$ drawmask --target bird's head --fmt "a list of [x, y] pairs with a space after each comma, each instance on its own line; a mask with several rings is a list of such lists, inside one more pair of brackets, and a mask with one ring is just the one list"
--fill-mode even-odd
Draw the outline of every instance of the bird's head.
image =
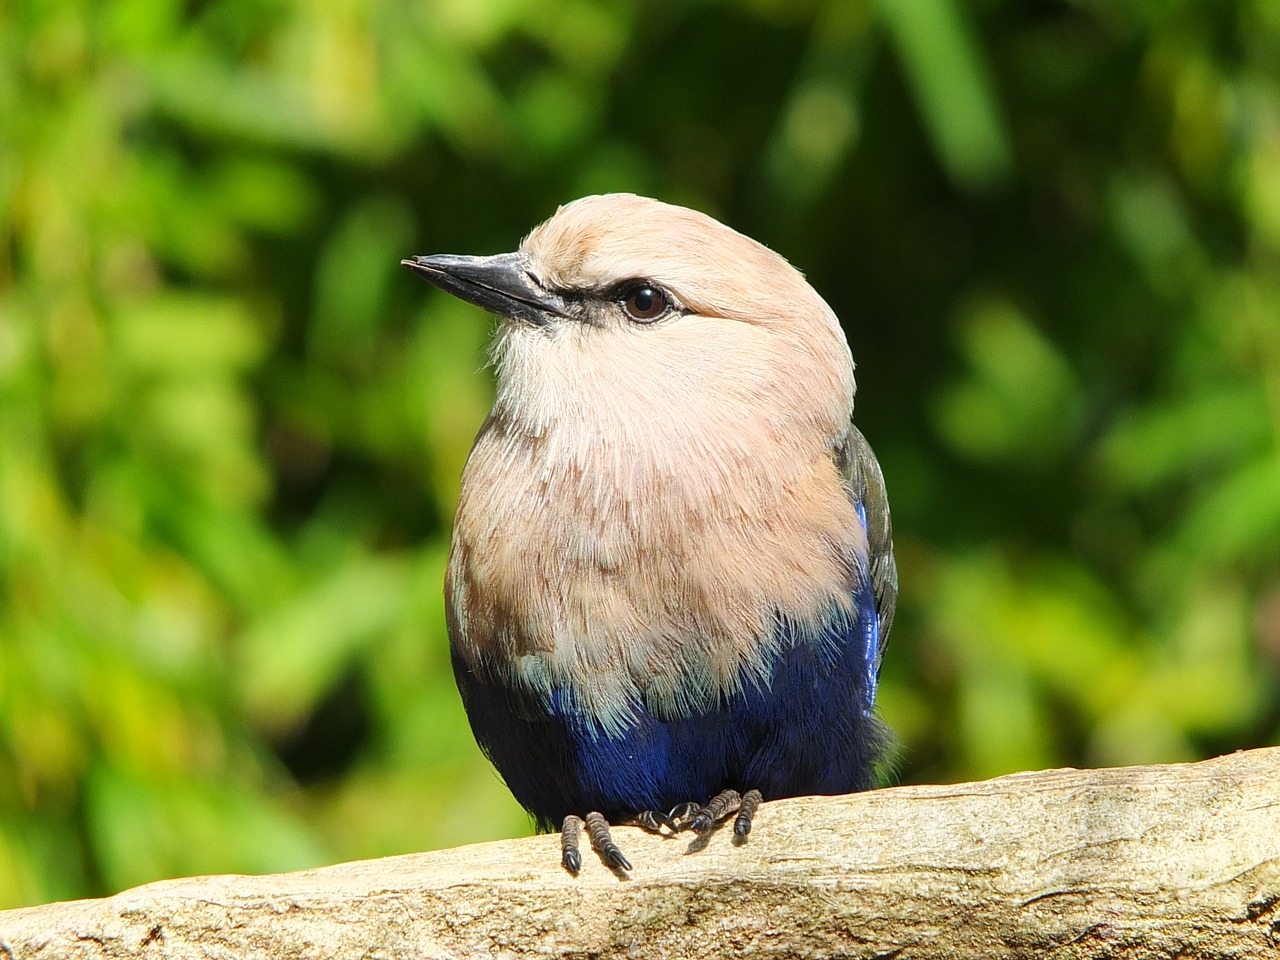
[[486, 257], [443, 255], [416, 257], [402, 261], [430, 282], [503, 318], [495, 343], [499, 385], [495, 413], [517, 431], [540, 436], [562, 424], [595, 433], [746, 432], [793, 436], [797, 430], [833, 437], [847, 429], [854, 388], [851, 356], [840, 325], [827, 304], [783, 257], [705, 214], [628, 193], [585, 197], [564, 206], [527, 236], [517, 252]]

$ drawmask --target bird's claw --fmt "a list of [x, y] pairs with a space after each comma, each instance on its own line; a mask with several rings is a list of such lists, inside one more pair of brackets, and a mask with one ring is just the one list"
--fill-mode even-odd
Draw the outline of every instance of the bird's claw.
[[672, 823], [674, 831], [678, 832], [688, 829], [693, 819], [702, 808], [702, 804], [688, 801], [674, 807], [668, 815]]
[[740, 804], [734, 824], [734, 831], [735, 837], [745, 839], [751, 832], [754, 816], [762, 800], [762, 793], [756, 789], [751, 789], [742, 795]]
[[589, 812], [584, 819], [572, 814], [563, 819], [561, 834], [562, 865], [570, 873], [576, 875], [581, 868], [580, 835], [585, 826], [591, 845], [610, 869], [626, 872], [632, 870], [632, 865], [612, 838], [609, 825], [604, 816], [597, 812]]
[[561, 830], [562, 864], [567, 871], [574, 875], [579, 872], [581, 865], [581, 857], [579, 847], [580, 835], [583, 824], [582, 819], [574, 815], [565, 816]]
[[693, 802], [685, 802], [674, 807], [667, 813], [652, 809], [643, 811], [635, 816], [631, 823], [650, 832], [666, 836], [673, 836], [688, 828], [691, 821], [703, 806]]
[[645, 810], [635, 816], [631, 823], [649, 832], [664, 835], [664, 831], [678, 832], [678, 829], [669, 815], [656, 810]]

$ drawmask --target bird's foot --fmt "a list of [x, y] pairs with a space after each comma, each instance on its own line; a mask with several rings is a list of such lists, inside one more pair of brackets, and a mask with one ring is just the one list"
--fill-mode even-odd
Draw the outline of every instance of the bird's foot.
[[725, 789], [696, 811], [688, 824], [688, 828], [700, 836], [707, 836], [720, 821], [740, 808], [741, 796], [735, 789]]
[[744, 839], [751, 831], [754, 816], [762, 800], [761, 791], [753, 789], [741, 794], [732, 789], [726, 789], [706, 803], [687, 802], [678, 805], [665, 814], [656, 810], [644, 811], [634, 817], [630, 822], [651, 832], [666, 836], [672, 836], [688, 829], [703, 837], [709, 835], [717, 825], [736, 812], [734, 823], [734, 835]]
[[666, 813], [656, 810], [647, 810], [637, 814], [630, 823], [651, 832], [666, 836], [672, 836], [688, 828], [690, 822], [703, 805], [691, 802], [686, 802], [676, 806]]
[[[663, 836], [673, 836], [689, 829], [698, 835], [697, 846], [701, 847], [717, 826], [735, 813], [734, 834], [740, 843], [751, 831], [754, 816], [762, 800], [760, 790], [752, 789], [742, 794], [728, 788], [705, 804], [690, 802], [680, 804], [665, 813], [655, 810], [642, 811], [627, 822]], [[591, 846], [610, 869], [625, 873], [634, 868], [612, 838], [608, 821], [599, 812], [590, 812], [583, 818], [571, 814], [564, 819], [561, 832], [562, 866], [574, 876], [581, 870], [580, 842], [582, 831], [586, 829]]]
[[561, 832], [562, 864], [570, 873], [576, 875], [581, 867], [580, 841], [581, 831], [585, 825], [591, 845], [609, 868], [618, 871], [630, 871], [633, 867], [612, 838], [607, 820], [599, 812], [589, 812], [584, 819], [571, 814], [564, 819]]
[[723, 791], [706, 804], [696, 810], [688, 821], [687, 828], [701, 836], [708, 836], [717, 825], [733, 813], [737, 813], [734, 823], [734, 832], [737, 837], [744, 838], [750, 833], [754, 816], [763, 798], [759, 790], [753, 789], [741, 794], [734, 790], [729, 789]]

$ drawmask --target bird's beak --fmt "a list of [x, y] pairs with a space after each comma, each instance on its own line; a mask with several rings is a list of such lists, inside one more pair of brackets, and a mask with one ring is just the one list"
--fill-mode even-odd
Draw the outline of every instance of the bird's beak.
[[458, 297], [498, 315], [538, 326], [545, 326], [555, 318], [567, 316], [565, 299], [541, 286], [530, 271], [528, 257], [521, 252], [482, 257], [442, 254], [403, 259], [401, 264], [418, 273], [429, 282]]

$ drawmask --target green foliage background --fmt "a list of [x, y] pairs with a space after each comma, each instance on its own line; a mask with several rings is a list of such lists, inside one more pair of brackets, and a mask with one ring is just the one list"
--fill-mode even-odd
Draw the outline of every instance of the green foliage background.
[[443, 0], [421, 3], [277, 0], [13, 0], [0, 4], [0, 906], [103, 893], [166, 875], [275, 870], [520, 834], [530, 827], [473, 745], [448, 672], [440, 582], [460, 469], [490, 397], [484, 316], [431, 290], [396, 266], [408, 253], [505, 251], [563, 200], [621, 188], [698, 206], [776, 248], [804, 270], [845, 321], [859, 366], [859, 422], [881, 455], [895, 513], [904, 597], [885, 671], [882, 709], [900, 734], [903, 781], [975, 778], [1028, 767], [1181, 760], [1278, 740], [1280, 716], [1280, 7], [1276, 0], [670, 0]]

